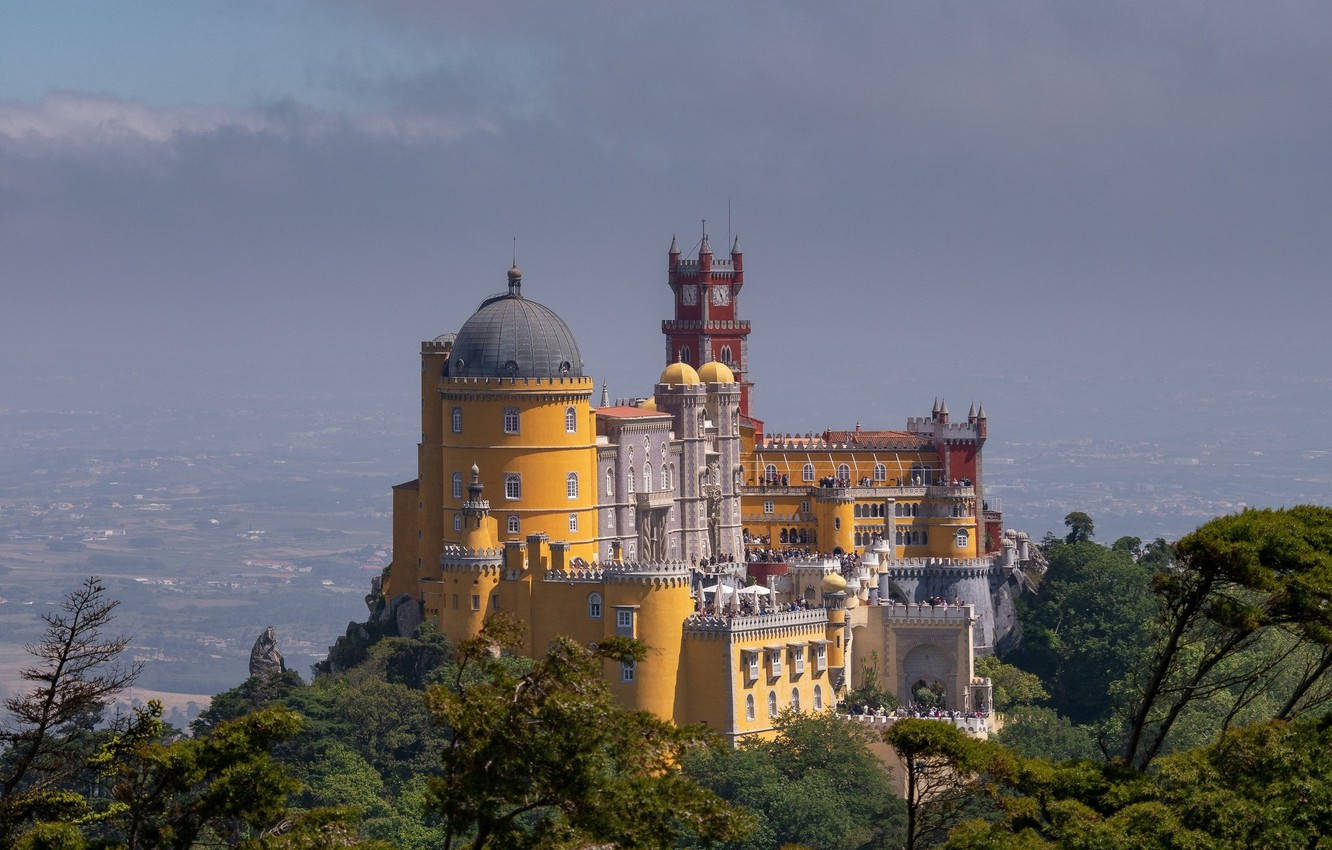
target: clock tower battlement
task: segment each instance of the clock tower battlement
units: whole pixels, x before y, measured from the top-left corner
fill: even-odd
[[[662,321],[662,331],[666,338],[667,363],[684,362],[696,368],[710,361],[720,361],[731,369],[741,390],[739,412],[742,417],[749,417],[749,397],[752,384],[748,376],[747,338],[750,332],[750,321],[738,319],[738,296],[744,282],[743,254],[737,236],[731,245],[729,259],[714,258],[706,230],[699,243],[697,259],[682,259],[677,241],[673,236],[668,254],[668,283],[674,297],[674,318]]]

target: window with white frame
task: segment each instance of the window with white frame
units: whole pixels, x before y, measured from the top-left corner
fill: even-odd
[[[576,433],[577,429],[577,418],[576,409],[571,406],[566,408],[565,415],[565,428],[567,433]]]
[[[966,529],[959,529],[955,536],[955,542],[956,548],[963,549],[967,548],[969,544],[969,531]]]
[[[775,690],[769,692],[768,699],[768,711],[770,718],[776,718],[778,711],[777,696]]]
[[[613,497],[615,489],[614,484],[614,469],[609,467],[606,471],[605,489],[607,497]]]
[[[760,661],[758,651],[748,653],[748,677],[752,680],[757,680],[760,676]]]
[[[670,490],[674,484],[672,484],[674,477],[673,472],[674,468],[674,464],[668,465],[670,466],[663,465],[662,471],[663,479],[663,489]]]
[[[505,434],[519,434],[519,408],[515,407],[505,407],[503,410],[503,429]]]
[[[636,489],[635,484],[635,472],[631,467],[627,472],[627,486],[626,491],[628,495],[633,495]]]
[[[724,363],[729,364],[733,362],[732,351],[731,346],[721,346],[719,359]]]
[[[769,657],[770,675],[774,677],[780,677],[783,671],[782,656],[782,650],[778,649],[773,649],[768,651]]]
[[[746,697],[746,719],[751,721],[755,720],[756,715],[754,694],[748,694]]]
[[[805,669],[805,651],[803,646],[796,646],[791,649],[792,672],[796,675],[804,674]]]
[[[633,625],[633,610],[622,608],[617,610],[616,615],[616,624],[618,629],[632,629]]]
[[[621,681],[627,683],[635,681],[636,666],[636,662],[631,660],[621,662]]]
[[[819,671],[824,671],[827,667],[827,647],[826,643],[820,643],[816,645],[815,656],[815,669]]]
[[[506,473],[504,477],[504,482],[505,498],[509,500],[520,500],[522,495],[521,476],[519,473]]]
[[[453,530],[459,533],[462,529],[462,515],[459,513],[455,513],[453,517]]]
[[[764,470],[765,484],[775,484],[777,477],[777,467],[773,464],[766,464]]]
[[[846,464],[840,464],[837,468],[837,479],[844,484],[849,483],[850,479],[850,467]]]
[[[588,615],[590,619],[601,619],[603,606],[602,596],[598,593],[593,592],[587,597]]]
[[[456,499],[462,498],[463,492],[463,477],[461,472],[454,472],[452,476],[452,497]]]
[[[473,611],[481,611],[481,599],[480,595],[474,594],[471,597],[471,607]]]
[[[461,406],[454,406],[451,411],[451,429],[453,433],[461,433],[462,429],[463,415]]]
[[[802,471],[802,480],[805,482],[813,482],[815,479],[815,466],[811,463],[804,463]]]
[[[643,470],[643,488],[644,492],[652,492],[652,467],[650,463],[645,463]]]
[[[765,500],[763,504],[763,510],[765,514],[774,514],[774,502],[771,500]]]
[[[799,507],[800,513],[805,514],[810,513],[810,501],[801,501]]]
[[[568,516],[568,530],[571,532],[578,532],[578,513],[570,513]]]
[[[877,483],[886,482],[887,479],[886,468],[882,463],[876,463],[873,468],[873,480]]]
[[[812,707],[814,711],[822,711],[823,709],[821,685],[815,684],[813,688],[812,699]]]
[[[800,709],[800,698],[798,688],[792,688],[791,695],[791,708],[798,712]]]
[[[576,472],[569,472],[566,477],[566,497],[569,499],[577,499],[579,496],[579,480]]]
[[[520,518],[516,515],[508,515],[506,525],[507,533],[512,534],[516,534],[520,533]]]

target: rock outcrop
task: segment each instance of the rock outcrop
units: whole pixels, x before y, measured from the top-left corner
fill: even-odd
[[[256,640],[251,650],[249,662],[249,673],[251,677],[266,677],[279,676],[286,672],[285,663],[282,655],[278,649],[274,627],[269,625],[264,632]]]

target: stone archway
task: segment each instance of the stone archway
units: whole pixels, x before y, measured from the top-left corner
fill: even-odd
[[[923,683],[926,688],[939,694],[942,708],[955,708],[960,705],[959,694],[949,693],[948,684],[956,677],[956,660],[950,651],[933,643],[920,643],[913,647],[902,659],[898,689],[899,697],[905,703],[912,701],[917,685]]]

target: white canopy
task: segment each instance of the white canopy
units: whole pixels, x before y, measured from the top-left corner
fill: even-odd
[[[753,585],[740,588],[738,592],[742,595],[764,596],[770,593],[769,589],[760,585]],[[717,593],[720,586],[722,598],[729,598],[735,590],[735,589],[728,585],[714,585],[702,587],[703,593]]]

